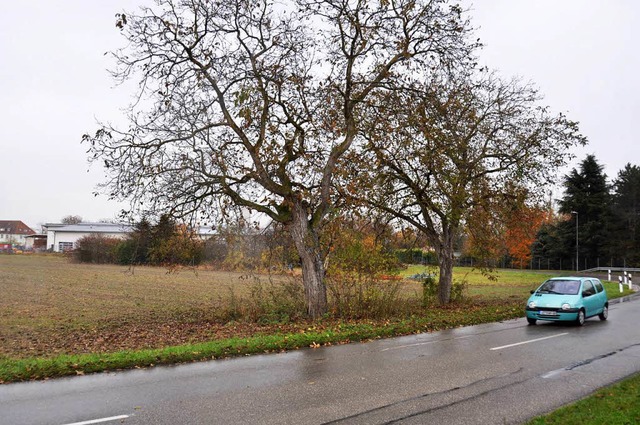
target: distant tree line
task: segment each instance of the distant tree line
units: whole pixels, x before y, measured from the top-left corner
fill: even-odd
[[[619,173],[610,185],[602,166],[593,155],[589,155],[581,163],[578,169],[574,169],[563,178],[564,193],[559,202],[558,215],[540,227],[536,239],[531,248],[534,262],[538,262],[551,269],[576,269],[576,259],[580,270],[598,267],[615,266],[640,267],[640,167],[628,163]]]

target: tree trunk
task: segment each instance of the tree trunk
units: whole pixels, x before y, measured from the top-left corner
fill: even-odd
[[[452,280],[454,258],[452,248],[449,253],[445,248],[439,258],[439,270],[438,295],[439,303],[444,305],[449,303],[451,298]]]
[[[307,312],[310,317],[315,319],[320,317],[326,313],[328,309],[326,288],[324,280],[324,268],[320,248],[319,239],[316,230],[310,226],[307,210],[299,200],[292,207],[292,220],[288,225],[291,236],[301,259],[305,300],[307,307]]]
[[[439,303],[443,305],[449,303],[451,299],[451,293],[453,276],[454,254],[454,247],[453,245],[455,232],[450,228],[446,227],[442,233],[442,243],[437,251],[440,274],[439,272],[438,293]]]

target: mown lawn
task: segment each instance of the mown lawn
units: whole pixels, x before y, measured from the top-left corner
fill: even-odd
[[[491,279],[475,270],[464,268],[455,269],[454,280],[466,282],[465,301],[444,307],[431,306],[426,310],[420,306],[422,283],[408,279],[388,283],[398,286],[402,304],[408,307],[395,316],[372,319],[347,319],[334,315],[315,321],[279,314],[264,320],[248,320],[237,312],[250,313],[250,307],[270,302],[280,303],[280,295],[287,295],[286,288],[299,285],[297,276],[267,275],[215,271],[203,268],[170,272],[164,268],[138,267],[133,270],[123,266],[74,264],[59,255],[0,255],[0,383],[164,363],[172,363],[290,349],[306,346],[327,345],[443,329],[522,317],[524,303],[530,291],[551,275],[543,273],[501,270]],[[425,268],[411,268],[403,272],[404,276],[422,272]],[[609,285],[610,295],[618,295],[617,285]]]

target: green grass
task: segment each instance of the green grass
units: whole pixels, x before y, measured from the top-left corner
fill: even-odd
[[[631,425],[640,423],[640,373],[630,378],[611,386],[599,390],[591,396],[577,402],[561,408],[547,415],[536,418],[530,421],[527,425],[579,425]]]
[[[530,286],[536,282],[540,283],[550,277],[557,276],[557,272],[547,271],[535,271],[511,269],[507,270],[496,270],[487,273],[483,273],[477,269],[469,267],[455,267],[453,277],[454,281],[466,281],[469,285],[478,286],[512,285],[515,286]],[[433,266],[412,265],[401,272],[401,276],[409,276],[422,273],[435,273],[439,270]]]

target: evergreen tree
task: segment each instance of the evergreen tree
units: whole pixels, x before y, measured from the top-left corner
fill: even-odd
[[[133,231],[126,240],[119,244],[117,250],[117,258],[119,263],[124,264],[148,264],[148,253],[152,240],[152,225],[144,216],[139,222],[135,223]]]
[[[614,255],[621,261],[625,262],[627,265],[636,266],[640,263],[640,167],[627,164],[624,169],[619,172],[618,176],[613,185],[613,215],[615,225],[612,232],[611,239],[614,246]]]
[[[536,239],[532,245],[532,258],[541,260],[550,269],[567,269],[571,267],[573,258],[571,249],[573,249],[573,255],[575,255],[575,244],[572,246],[566,235],[568,227],[573,223],[566,221],[561,221],[554,223],[544,223],[537,234]]]
[[[563,180],[564,196],[559,203],[559,212],[572,218],[558,225],[558,236],[564,241],[563,246],[572,248],[574,254],[576,249],[576,219],[577,225],[580,264],[579,269],[596,267],[600,261],[604,265],[611,255],[611,248],[608,238],[612,225],[611,200],[607,178],[603,171],[603,166],[599,164],[594,155],[589,155],[580,163],[579,171],[574,168]]]

